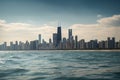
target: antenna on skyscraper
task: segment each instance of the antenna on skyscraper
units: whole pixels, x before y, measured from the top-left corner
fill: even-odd
[[[59,28],[61,25],[61,21],[59,16],[58,23]]]
[[[59,19],[58,21],[58,25],[56,26],[59,26]]]

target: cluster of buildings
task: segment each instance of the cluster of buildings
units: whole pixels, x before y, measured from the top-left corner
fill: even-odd
[[[20,42],[16,41],[14,42],[16,43],[10,42],[10,46],[7,46],[7,42],[4,42],[4,43],[0,45],[0,50],[83,50],[81,49],[85,50],[100,49],[120,49],[120,41],[118,41],[116,42],[114,37],[110,38],[109,36],[106,40],[98,41],[97,39],[88,41],[87,43],[85,40],[85,39],[78,40],[78,36],[77,35],[73,36],[72,31],[72,29],[68,29],[68,38],[63,37],[62,39],[62,37],[61,26],[57,27],[57,33],[53,33],[53,38],[51,39],[50,37],[49,42],[46,42],[43,38],[41,41],[41,34],[38,35],[38,40],[30,41],[30,42],[28,41],[24,42],[18,41]]]

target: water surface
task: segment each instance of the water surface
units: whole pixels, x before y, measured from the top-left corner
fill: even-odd
[[[0,80],[120,80],[120,52],[118,51],[73,51],[55,50],[50,50],[45,51],[0,51]]]

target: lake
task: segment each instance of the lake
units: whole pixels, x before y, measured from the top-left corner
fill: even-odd
[[[108,51],[110,50],[102,51],[92,51],[70,50],[42,50],[38,51],[0,51],[0,80],[120,80],[120,51]]]

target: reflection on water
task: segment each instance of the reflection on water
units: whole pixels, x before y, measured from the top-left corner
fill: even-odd
[[[63,51],[57,50],[59,51],[54,51],[50,50],[52,51],[0,51],[0,80],[22,80],[20,79],[27,80],[120,80],[120,52],[101,51]]]

